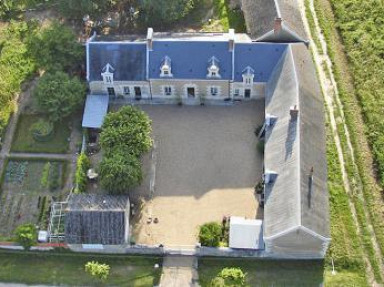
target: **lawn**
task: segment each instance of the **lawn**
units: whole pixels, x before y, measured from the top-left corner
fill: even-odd
[[[120,256],[77,254],[68,252],[58,253],[36,253],[0,251],[0,282],[8,282],[32,284],[41,284],[75,286],[128,286],[137,287],[154,286],[158,283],[161,273],[161,268],[155,270],[153,265],[162,263],[161,257],[144,257]],[[85,263],[92,260],[110,265],[110,277],[103,283],[93,278],[84,272],[84,267]]]
[[[198,273],[199,271],[199,282],[202,287],[209,287],[211,281],[220,271],[223,267],[240,267],[246,274],[246,280],[247,286],[257,287],[266,286],[272,286],[277,287],[282,286],[286,287],[291,286],[305,286],[307,287],[314,286],[318,287],[323,281],[323,262],[321,261],[272,260],[254,259],[249,259],[203,258],[199,260]]]
[[[43,115],[35,114],[21,114],[19,118],[17,128],[14,137],[11,149],[11,152],[20,152],[43,153],[66,153],[69,147],[69,143],[68,139],[70,138],[71,130],[66,122],[55,125],[54,129],[54,133],[53,138],[46,142],[38,142],[34,140],[31,132],[30,131],[31,125],[38,121],[40,119],[45,117]]]

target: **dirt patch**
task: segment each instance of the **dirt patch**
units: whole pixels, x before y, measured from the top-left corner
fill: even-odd
[[[238,104],[233,106],[182,106],[142,106],[153,121],[153,135],[155,143],[155,148],[144,160],[144,168],[146,175],[145,182],[133,192],[133,198],[141,199],[141,212],[137,214],[133,221],[133,235],[137,244],[193,245],[197,242],[196,237],[199,225],[211,221],[221,221],[223,216],[228,215],[244,216],[249,218],[262,217],[262,212],[258,208],[258,203],[254,193],[254,186],[261,177],[262,171],[262,159],[256,148],[257,139],[254,133],[255,128],[263,122],[264,116],[264,101],[258,101]],[[158,223],[154,223],[154,218],[158,218]],[[140,201],[136,199],[136,203],[140,205]]]

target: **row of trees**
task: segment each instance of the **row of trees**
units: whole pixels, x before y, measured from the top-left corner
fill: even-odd
[[[110,192],[118,194],[127,192],[129,188],[134,187],[140,184],[143,177],[141,167],[140,157],[145,153],[149,151],[152,145],[151,132],[151,121],[145,112],[139,109],[131,106],[124,106],[117,112],[108,114],[105,119],[102,127],[102,131],[100,135],[100,144],[103,151],[103,158],[99,168],[100,180],[103,187]]]
[[[106,11],[114,11],[127,12],[126,10],[133,8],[138,12],[137,20],[147,25],[160,25],[172,23],[182,18],[189,13],[194,6],[196,0],[140,0],[142,1],[134,0],[59,0],[59,10],[65,17],[73,19],[82,19],[86,15],[90,15],[94,20],[106,15]],[[133,13],[129,11],[126,14]]]
[[[11,22],[8,26],[0,31],[0,135],[8,122],[9,118],[15,107],[14,100],[17,94],[21,92],[21,84],[34,74],[37,70],[46,71],[39,84],[35,92],[41,108],[43,112],[47,112],[53,121],[57,121],[71,113],[75,109],[82,103],[85,92],[85,87],[77,76],[70,77],[67,73],[73,74],[79,64],[83,59],[83,50],[80,44],[78,44],[74,33],[68,28],[59,23],[55,22],[49,27],[41,29],[36,22]]]

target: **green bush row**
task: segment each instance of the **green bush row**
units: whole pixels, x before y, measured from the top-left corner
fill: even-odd
[[[88,180],[87,177],[87,172],[91,165],[90,160],[87,155],[83,152],[82,152],[78,158],[77,161],[77,165],[75,177],[75,182],[76,186],[75,193],[80,193],[85,192]]]

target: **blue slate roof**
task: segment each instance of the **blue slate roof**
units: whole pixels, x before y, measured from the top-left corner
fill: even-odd
[[[106,64],[108,63],[115,69],[114,76],[115,81],[125,80],[126,81],[142,81],[146,80],[146,43],[113,43],[113,42],[106,44],[94,42],[89,42],[89,81],[102,81],[101,73]]]
[[[82,127],[87,128],[101,128],[103,121],[108,109],[109,99],[109,95],[88,95],[86,100],[83,117]]]
[[[235,82],[243,82],[242,73],[247,66],[250,66],[254,71],[254,82],[267,82],[269,79],[274,68],[281,57],[287,46],[286,44],[254,43],[236,43],[235,46]]]
[[[214,56],[219,60],[219,64],[221,79],[231,80],[232,76],[232,58],[228,42],[229,41],[153,41],[153,51],[150,51],[149,70],[149,78],[156,79],[160,78],[160,70],[161,64],[165,56],[168,56],[172,62],[171,71],[172,69],[173,78],[182,79],[207,79],[209,60]]]

